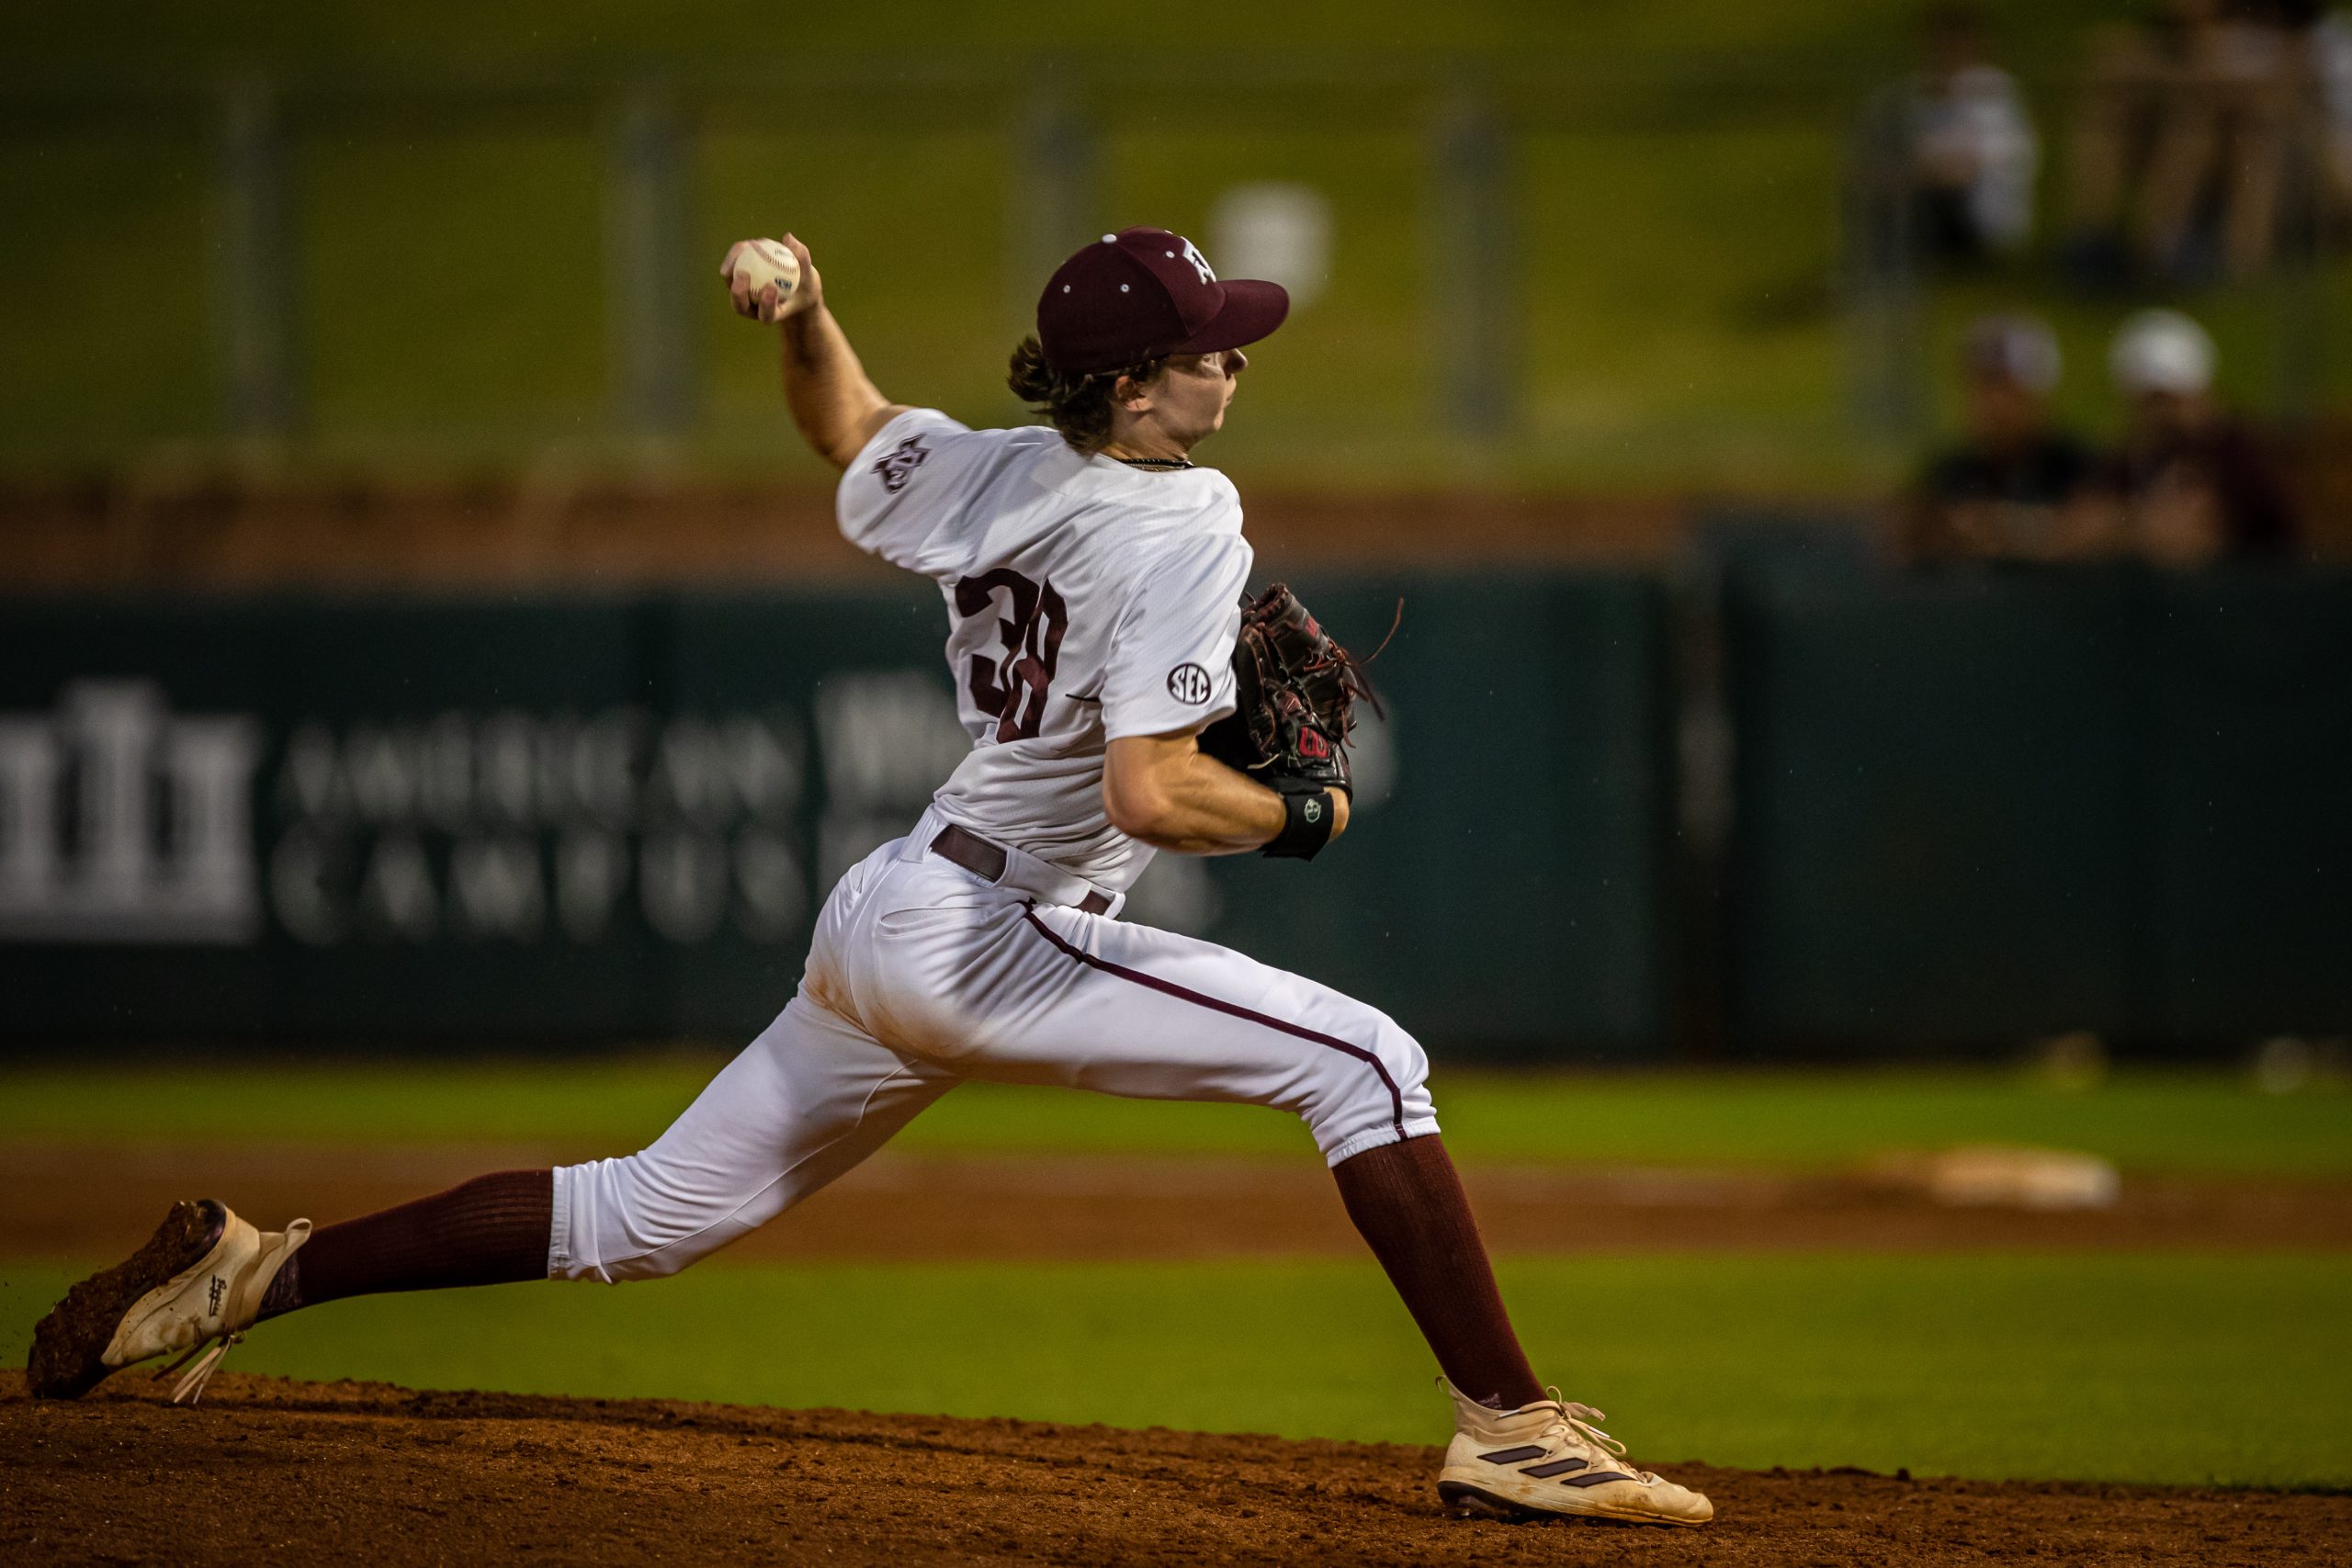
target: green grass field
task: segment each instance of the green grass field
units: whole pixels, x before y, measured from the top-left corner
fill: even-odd
[[[603,82],[649,60],[709,73],[798,73],[791,91],[738,94],[707,129],[692,167],[697,218],[681,248],[714,262],[727,239],[791,224],[816,244],[836,305],[887,391],[985,422],[1019,417],[1000,384],[1003,355],[1036,279],[1012,276],[1018,127],[1041,85],[1092,101],[1099,121],[1097,220],[1165,222],[1204,236],[1217,195],[1240,180],[1303,181],[1330,197],[1335,236],[1331,283],[1265,351],[1214,459],[1243,479],[1355,489],[1433,482],[1644,490],[1881,485],[1910,459],[1853,423],[1834,278],[1842,139],[1865,96],[1910,59],[1906,12],[1815,0],[1762,7],[1710,0],[1589,7],[1508,0],[1453,6],[1205,4],[1187,13],[1195,36],[1249,39],[1233,52],[1376,73],[1357,88],[1263,89],[1192,57],[1147,81],[1102,46],[1092,14],[1077,6],[971,6],[930,0],[799,18],[784,40],[763,7],[357,6],[184,7],[137,0],[98,13],[42,6],[11,38],[24,76],[45,84],[130,77],[197,89],[181,108],[0,120],[0,192],[18,242],[0,250],[0,331],[12,373],[0,382],[0,463],[31,466],[199,447],[218,432],[207,302],[220,258],[203,92],[234,65],[330,86],[298,117],[288,168],[300,264],[294,305],[311,417],[296,459],[446,468],[530,458],[608,461],[612,371],[605,334],[602,112],[592,100],[536,99],[482,115],[435,99],[353,98],[358,84],[455,72],[489,83],[549,70]],[[1425,130],[1452,61],[1467,81],[1497,69],[1532,74],[1511,170],[1523,324],[1515,343],[1522,428],[1502,456],[1464,457],[1433,416],[1430,157]],[[688,460],[819,482],[821,469],[781,435],[769,353],[730,318],[698,261],[691,281],[705,404]],[[2270,405],[2286,353],[2316,351],[2326,399],[2352,393],[2352,266],[2334,266],[2315,314],[2257,285],[2182,299],[2215,325],[2232,394]],[[1976,310],[2023,304],[2052,314],[2069,355],[2068,411],[2096,424],[2112,422],[2102,343],[2131,301],[2072,299],[2041,265],[1933,293],[1924,324],[1940,354]],[[2045,228],[2062,213],[2065,79],[2087,21],[2127,14],[2125,0],[2007,0],[1991,6],[2000,55],[2031,77],[2046,131]],[[995,84],[933,97],[888,84],[892,70],[976,71]],[[557,257],[560,287],[526,286],[513,257]],[[1385,85],[1400,62],[1425,71],[1438,90]]]
[[[1702,1461],[1751,1467],[1858,1464],[1885,1472],[2307,1486],[2352,1484],[2352,1366],[2341,1353],[2352,1259],[2339,1257],[1826,1258],[1707,1257],[1508,1260],[1503,1280],[1536,1364],[1575,1397],[1601,1406],[1641,1461]],[[288,1375],[603,1396],[655,1396],[1427,1442],[1447,1430],[1427,1353],[1370,1261],[1198,1265],[711,1266],[671,1280],[613,1289],[547,1285],[340,1303],[264,1327],[231,1365]],[[66,1269],[17,1266],[0,1270],[0,1357],[21,1357],[31,1322],[74,1277]]]
[[[1440,1069],[1432,1084],[1450,1144],[1464,1160],[1840,1167],[1882,1152],[1973,1143],[2028,1144],[2095,1152],[2129,1170],[2328,1176],[2352,1174],[2352,1087],[2325,1082],[2293,1094],[2262,1093],[2245,1077],[2216,1072],[2122,1071],[2088,1089],[2064,1089],[2023,1071],[1894,1069],[1868,1072],[1523,1074]],[[682,1053],[601,1061],[130,1066],[96,1073],[64,1067],[0,1071],[0,1137],[103,1141],[500,1142],[627,1150],[652,1137],[701,1089],[723,1057]],[[899,1139],[910,1149],[1282,1156],[1309,1153],[1305,1133],[1289,1118],[1259,1109],[1124,1100],[1051,1089],[967,1084],[924,1114]]]
[[[1857,1464],[1885,1471],[2276,1485],[2352,1485],[2352,1378],[2341,1325],[2352,1318],[2352,1258],[2342,1255],[1796,1256],[1731,1253],[1504,1260],[1505,1284],[1538,1363],[1577,1397],[1610,1410],[1638,1457],[1752,1465]],[[619,1289],[538,1286],[343,1303],[266,1327],[235,1364],[290,1375],[609,1396],[661,1396],[1428,1441],[1444,1430],[1424,1349],[1368,1259],[1196,1264],[714,1264],[675,1280]],[[1439,1075],[1440,1110],[1463,1158],[1838,1167],[1881,1150],[1994,1139],[2097,1150],[2133,1170],[2340,1179],[2352,1171],[2352,1094],[2337,1084],[2269,1095],[2222,1073],[2128,1072],[2073,1091],[2017,1072]],[[598,1062],[19,1070],[0,1074],[0,1140],[516,1142],[623,1149],[649,1136],[700,1087],[711,1060],[673,1055]],[[1272,1113],[971,1085],[927,1113],[904,1137],[916,1149],[1313,1156],[1301,1132]],[[89,1260],[18,1260],[0,1267],[0,1357],[20,1357],[33,1320]]]

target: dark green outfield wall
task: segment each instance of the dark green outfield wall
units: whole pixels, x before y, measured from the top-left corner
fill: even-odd
[[[934,592],[580,602],[18,603],[0,610],[0,1031],[22,1041],[180,1035],[390,1042],[749,1033],[792,993],[814,911],[838,872],[909,825],[965,750],[940,652],[945,616]],[[1363,807],[1349,841],[1315,865],[1162,857],[1136,892],[1131,915],[1234,944],[1366,997],[1435,1040],[1528,1051],[1573,1040],[1583,1053],[1654,1053],[1665,1033],[1662,595],[1638,578],[1315,583],[1317,611],[1358,647],[1376,646],[1404,595],[1410,611],[1377,668],[1392,715],[1365,732]]]
[[[2269,1032],[2352,1029],[2352,583],[2341,578],[2229,574],[2192,580],[2099,572],[1894,582],[1857,573],[1762,570],[1741,573],[1729,593],[1726,657],[1738,749],[1732,864],[1732,1023],[1755,1052],[1979,1044],[2069,1028],[2176,1046],[2226,1043]]]
[[[1764,562],[1734,570],[1721,605],[1733,747],[1729,851],[1709,876],[1678,837],[1668,593],[1637,575],[1544,575],[1302,581],[1327,623],[1359,649],[1377,644],[1402,596],[1405,622],[1374,670],[1392,713],[1365,732],[1357,828],[1317,864],[1162,857],[1136,893],[1130,917],[1197,932],[1363,995],[1441,1047],[1584,1061],[1672,1054],[1697,998],[1722,997],[1726,1037],[1748,1054],[2007,1046],[2070,1027],[2164,1046],[2227,1046],[2269,1032],[2352,1030],[2352,582],[2321,579],[2061,577],[1915,582]],[[28,1048],[180,1036],[400,1044],[747,1034],[791,993],[815,908],[838,871],[908,825],[964,749],[939,652],[944,614],[924,590],[899,594],[504,601],[17,602],[0,611],[0,1033]],[[1687,953],[1723,971],[1677,974]]]

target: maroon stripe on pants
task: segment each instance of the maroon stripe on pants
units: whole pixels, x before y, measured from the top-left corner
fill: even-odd
[[[1199,1007],[1235,1017],[1336,1050],[1361,1060],[1372,1068],[1387,1090],[1394,1111],[1393,1120],[1400,1140],[1406,1136],[1402,1100],[1398,1086],[1374,1053],[1350,1043],[1197,992],[1161,978],[1102,959],[1069,943],[1036,916],[1034,904],[1024,908],[1024,919],[1066,955],[1083,964]]]

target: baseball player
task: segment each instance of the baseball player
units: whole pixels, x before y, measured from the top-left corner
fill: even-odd
[[[914,828],[847,872],[820,910],[798,994],[659,1139],[634,1155],[557,1168],[495,1173],[392,1210],[313,1231],[306,1220],[266,1234],[212,1200],[180,1204],[131,1259],[77,1286],[37,1329],[28,1381],[36,1395],[73,1398],[120,1366],[177,1349],[193,1360],[175,1397],[195,1397],[231,1344],[260,1319],[354,1294],[551,1278],[614,1282],[669,1276],[770,1221],[857,1164],[937,1098],[967,1079],[1058,1084],[1125,1096],[1277,1105],[1303,1118],[1333,1173],[1346,1208],[1434,1350],[1457,1424],[1438,1483],[1444,1501],[1466,1510],[1698,1525],[1713,1517],[1708,1499],[1627,1463],[1591,1410],[1537,1382],[1507,1317],[1468,1201],[1438,1134],[1421,1048],[1386,1015],[1331,989],[1210,943],[1120,920],[1126,890],[1156,852],[1313,857],[1349,825],[1344,770],[1270,784],[1203,751],[1201,733],[1238,711],[1236,652],[1252,559],[1234,485],[1190,456],[1224,421],[1253,344],[1282,324],[1288,299],[1277,284],[1219,280],[1195,245],[1169,231],[1137,227],[1090,243],[1052,275],[1010,380],[1048,423],[977,432],[935,411],[894,404],[871,383],[835,318],[807,246],[786,235],[799,280],[753,286],[730,250],[724,270],[739,313],[779,327],[785,400],[803,437],[840,471],[838,522],[850,542],[940,584],[949,617],[946,655],[972,748]]]

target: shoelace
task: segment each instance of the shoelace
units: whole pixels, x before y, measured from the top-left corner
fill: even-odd
[[[242,1331],[223,1333],[199,1343],[178,1360],[158,1371],[153,1376],[158,1381],[185,1367],[189,1369],[175,1386],[171,1401],[175,1404],[198,1403],[207,1385],[231,1348],[243,1342],[245,1337]]]
[[[1545,1440],[1564,1427],[1572,1429],[1575,1436],[1569,1439],[1620,1459],[1626,1455],[1626,1446],[1601,1428],[1598,1423],[1607,1418],[1604,1411],[1577,1403],[1564,1401],[1557,1387],[1551,1387],[1545,1391],[1560,1413],[1560,1419],[1544,1433]],[[1637,1470],[1633,1473],[1645,1484],[1654,1483],[1657,1478],[1653,1473]]]

